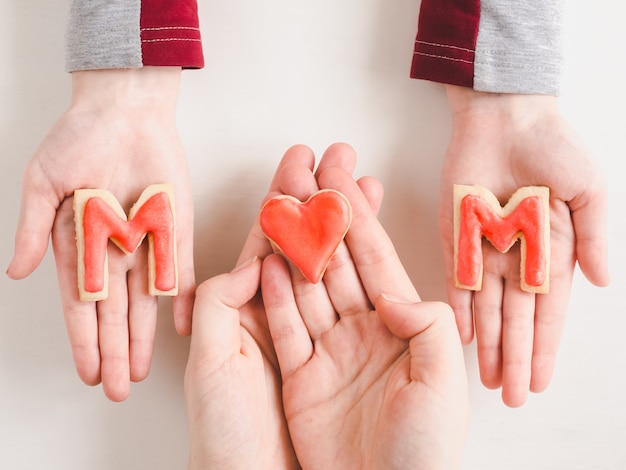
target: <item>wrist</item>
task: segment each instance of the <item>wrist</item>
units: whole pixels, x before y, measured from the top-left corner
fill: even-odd
[[[469,120],[484,124],[490,122],[505,123],[513,123],[517,125],[529,125],[538,119],[549,115],[558,114],[558,101],[556,96],[533,94],[516,94],[481,92],[465,87],[446,85],[446,92],[452,117],[454,123],[461,122],[465,123]]]
[[[181,67],[141,67],[143,68],[112,69],[77,71],[72,73],[72,109],[77,110],[87,110],[98,113],[112,108],[127,111],[137,109],[145,110],[149,109],[158,112],[175,113],[179,92],[181,73]]]

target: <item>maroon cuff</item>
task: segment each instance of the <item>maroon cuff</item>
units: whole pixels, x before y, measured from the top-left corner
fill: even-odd
[[[418,30],[410,74],[411,78],[422,79],[466,87],[473,87],[475,49],[480,17],[480,0],[422,0],[418,24]]]
[[[142,0],[140,25],[141,33],[142,61],[144,66],[180,66],[184,68],[202,68],[204,63],[196,0]]]

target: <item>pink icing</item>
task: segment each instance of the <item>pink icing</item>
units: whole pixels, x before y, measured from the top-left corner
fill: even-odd
[[[344,237],[350,225],[352,214],[350,205],[345,197],[334,191],[323,191],[314,194],[308,201],[302,203],[290,197],[277,197],[269,200],[262,209],[260,217],[260,225],[266,236],[276,244],[287,258],[295,264],[309,281],[316,283],[320,281],[330,260]]]
[[[83,221],[85,250],[84,255],[85,276],[84,283],[85,290],[89,292],[100,292],[104,286],[104,267],[107,249],[108,239],[114,239],[129,253],[135,252],[146,234],[150,232],[153,236],[153,254],[155,263],[155,287],[162,291],[168,291],[176,288],[176,273],[174,243],[174,224],[173,213],[167,193],[162,192],[153,195],[144,203],[131,220],[127,221],[121,219],[109,205],[100,198],[94,197],[87,200],[84,209]]]
[[[524,235],[526,246],[526,259],[524,269],[525,283],[530,286],[542,286],[546,279],[546,248],[543,243],[544,231],[544,217],[542,199],[538,196],[530,196],[523,199],[510,215],[504,218],[497,214],[489,204],[480,197],[475,195],[467,195],[461,201],[461,217],[459,229],[457,271],[457,278],[462,284],[470,286],[477,284],[481,272],[482,258],[481,238],[484,236],[489,239],[493,246],[501,252],[506,252],[515,241],[519,231]]]

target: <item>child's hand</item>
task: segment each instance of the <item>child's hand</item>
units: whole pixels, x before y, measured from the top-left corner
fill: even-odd
[[[129,257],[116,248],[109,249],[109,298],[98,302],[81,302],[78,297],[77,276],[77,254],[72,203],[73,191],[82,188],[108,189],[128,211],[145,187],[154,183],[171,182],[174,189],[178,238],[179,295],[173,299],[175,325],[180,334],[189,334],[195,284],[193,261],[193,203],[184,150],[176,129],[175,116],[181,70],[174,67],[148,67],[139,69],[74,72],[72,76],[72,104],[41,143],[28,164],[24,173],[21,212],[16,234],[15,249],[7,274],[14,279],[24,278],[34,271],[43,258],[51,234],[56,261],[59,285],[68,333],[78,374],[85,383],[92,385],[102,382],[105,394],[113,401],[125,400],[129,392],[130,381],[140,381],[149,374],[156,323],[157,299],[147,294],[148,275],[146,243]]]
[[[607,262],[607,193],[605,181],[600,168],[580,139],[559,114],[555,96],[503,95],[476,92],[470,89],[448,86],[448,94],[453,120],[453,131],[444,164],[441,181],[440,230],[444,245],[449,301],[455,312],[458,327],[464,344],[472,341],[475,325],[482,382],[489,388],[502,387],[503,401],[510,406],[520,406],[525,402],[529,390],[536,392],[544,390],[550,382],[560,339],[564,327],[574,268],[577,261],[586,277],[595,285],[603,286],[609,282]],[[453,287],[454,250],[452,187],[454,183],[484,186],[496,195],[503,205],[518,187],[537,185],[550,187],[551,253],[550,290],[548,294],[532,294],[520,290],[520,266],[519,243],[506,254],[500,253],[488,243],[484,244],[484,270],[482,291],[474,292]]]

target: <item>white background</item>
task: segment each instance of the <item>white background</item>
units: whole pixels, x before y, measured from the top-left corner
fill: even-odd
[[[440,164],[451,128],[442,85],[408,79],[419,6],[418,0],[217,1],[199,0],[206,64],[205,70],[185,72],[179,111],[180,128],[192,169],[196,209],[196,257],[198,281],[231,268],[279,159],[290,145],[304,142],[320,154],[330,143],[342,140],[354,145],[360,157],[356,175],[378,176],[387,190],[381,217],[424,300],[445,300],[442,263],[436,226],[436,196]],[[609,288],[593,288],[577,270],[569,316],[552,385],[518,410],[502,405],[499,391],[488,391],[479,383],[474,346],[466,347],[472,411],[471,427],[464,458],[464,470],[626,469],[626,314],[623,298],[626,286],[624,205],[626,201],[624,123],[626,70],[624,58],[626,4],[620,0],[566,2],[566,67],[560,107],[600,159],[609,173],[611,205],[610,235],[612,283]],[[173,469],[186,467],[187,433],[182,384],[189,340],[175,335],[168,301],[161,305],[152,372],[146,381],[132,386],[130,399],[118,405],[107,401],[100,388],[84,386],[75,373],[61,312],[53,258],[50,252],[40,267],[27,279],[17,282],[0,275],[0,469]],[[5,270],[11,257],[19,203],[21,174],[28,157],[69,102],[69,76],[63,70],[67,1],[29,0],[0,0],[0,266]]]

